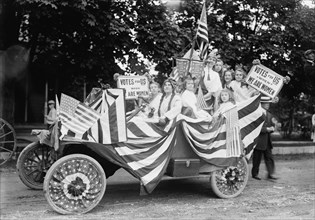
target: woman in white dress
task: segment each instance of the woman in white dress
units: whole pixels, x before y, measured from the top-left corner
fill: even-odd
[[[158,119],[159,124],[162,125],[166,125],[170,120],[174,119],[177,115],[181,113],[182,105],[181,97],[175,93],[176,87],[176,83],[174,80],[170,79],[166,79],[163,84],[162,89],[162,95],[158,106],[157,111],[154,112],[153,117]]]

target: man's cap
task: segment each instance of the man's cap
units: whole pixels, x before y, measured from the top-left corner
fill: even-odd
[[[315,55],[315,50],[314,49],[310,49],[304,52],[305,57],[306,56],[308,56],[310,54],[314,53]]]
[[[55,104],[55,101],[51,100],[50,101],[49,99],[48,104]]]

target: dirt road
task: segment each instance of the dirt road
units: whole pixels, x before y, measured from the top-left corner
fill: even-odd
[[[2,169],[0,173],[1,180],[0,184],[1,194],[0,198],[1,214],[0,219],[115,219],[315,219],[315,162],[314,157],[308,157],[291,160],[276,160],[277,176],[281,178],[276,182],[269,181],[264,178],[260,181],[250,178],[244,192],[236,198],[230,199],[218,199],[212,192],[207,178],[172,180],[163,180],[150,196],[139,196],[139,182],[123,170],[119,170],[115,175],[109,178],[105,196],[98,206],[89,213],[81,216],[62,216],[52,210],[45,199],[42,191],[31,190],[24,186],[15,172]],[[266,171],[262,163],[260,177],[265,177]]]

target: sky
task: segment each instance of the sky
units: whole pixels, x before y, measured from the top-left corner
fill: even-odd
[[[315,1],[313,0],[303,0],[302,3],[303,4],[308,6],[312,8],[314,8],[315,6]]]

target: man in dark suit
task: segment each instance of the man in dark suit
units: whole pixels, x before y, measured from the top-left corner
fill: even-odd
[[[275,168],[275,165],[272,153],[272,148],[273,148],[270,135],[275,129],[275,126],[272,120],[273,116],[272,115],[268,110],[270,106],[271,98],[262,95],[261,99],[261,103],[262,107],[266,110],[266,118],[260,133],[258,137],[258,141],[253,153],[253,158],[252,177],[257,180],[261,180],[262,179],[258,176],[259,172],[259,168],[262,156],[263,154],[268,174],[267,178],[271,180],[276,180],[277,178],[273,176]]]

